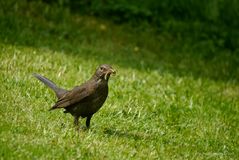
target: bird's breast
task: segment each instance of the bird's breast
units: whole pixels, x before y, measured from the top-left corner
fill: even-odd
[[[95,88],[95,92],[89,96],[87,97],[79,103],[76,104],[72,107],[68,109],[70,109],[70,113],[78,115],[82,117],[86,117],[95,113],[101,108],[107,98],[108,94],[108,88],[107,84],[106,86],[101,85],[103,86],[97,86],[97,88]]]
[[[108,87],[106,88],[98,88],[98,90],[91,96],[93,97],[89,99],[92,99],[90,100],[92,104],[92,109],[93,107],[96,111],[97,110],[102,106],[106,99],[108,95]]]

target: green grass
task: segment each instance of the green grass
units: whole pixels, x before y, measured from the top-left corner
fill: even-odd
[[[0,99],[0,159],[237,159],[239,155],[239,71],[238,67],[239,56],[226,50],[219,50],[208,40],[190,45],[181,38],[172,37],[169,33],[157,33],[150,26],[145,25],[134,28],[126,24],[117,26],[105,20],[89,17],[71,14],[65,9],[53,8],[37,2],[14,4],[13,10],[0,11]],[[118,72],[117,76],[111,78],[109,84],[110,88],[109,97],[100,111],[93,117],[91,129],[87,131],[76,132],[73,126],[73,118],[68,114],[64,114],[62,110],[47,112],[57,99],[52,92],[32,76],[34,72],[43,74],[61,86],[68,89],[89,79],[97,66],[102,63],[111,64]],[[85,125],[85,119],[80,124]]]

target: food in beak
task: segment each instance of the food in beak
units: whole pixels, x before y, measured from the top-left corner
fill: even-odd
[[[106,73],[104,76],[104,79],[107,80],[111,74],[114,75],[116,74],[116,71],[112,69],[111,69],[107,72]]]
[[[116,75],[116,71],[112,69],[110,71],[112,75]]]

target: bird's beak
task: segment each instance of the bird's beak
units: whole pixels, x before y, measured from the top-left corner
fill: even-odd
[[[114,69],[110,69],[110,74],[115,75],[116,75],[116,71]]]
[[[104,79],[107,80],[109,79],[110,75],[115,75],[116,73],[117,72],[113,69],[109,69],[107,73],[104,75]]]

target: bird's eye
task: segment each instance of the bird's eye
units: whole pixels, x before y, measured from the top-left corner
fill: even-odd
[[[100,67],[100,69],[102,72],[104,68],[102,67]]]

